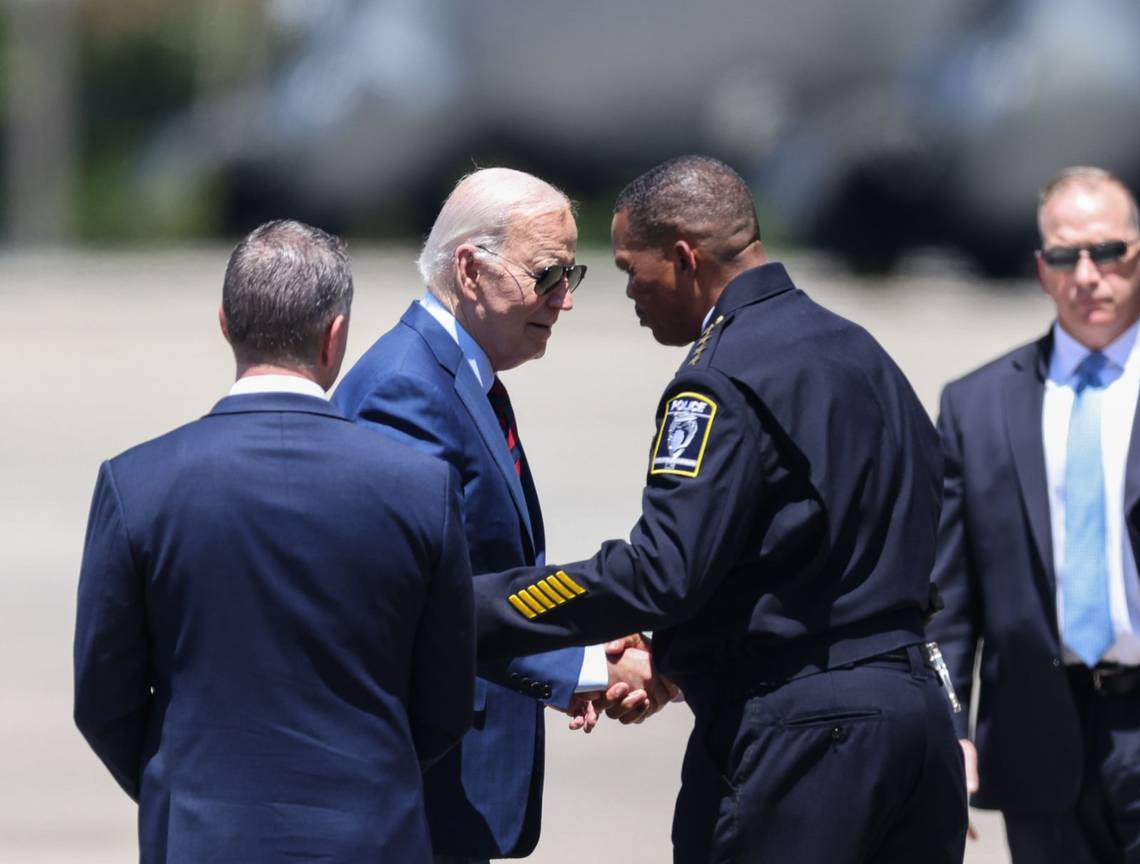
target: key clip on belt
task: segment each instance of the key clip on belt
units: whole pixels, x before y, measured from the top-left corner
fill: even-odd
[[[962,707],[952,683],[948,669],[945,663],[937,643],[932,641],[922,644],[921,649],[927,663],[938,676],[942,685],[945,690],[953,713],[961,713]]]

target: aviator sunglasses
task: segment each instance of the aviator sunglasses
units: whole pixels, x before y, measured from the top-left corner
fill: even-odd
[[[507,258],[482,245],[476,245],[477,248],[493,256],[508,262],[521,269],[535,281],[534,289],[537,296],[544,296],[559,285],[564,277],[567,280],[569,291],[573,292],[583,280],[587,270],[587,266],[583,264],[565,265],[554,265],[546,267],[538,272],[533,272],[517,262]]]
[[[1040,250],[1040,256],[1049,267],[1062,270],[1072,270],[1077,266],[1082,251],[1087,251],[1091,260],[1097,265],[1113,264],[1122,260],[1127,254],[1130,244],[1121,240],[1112,240],[1084,246],[1074,247],[1057,246]]]

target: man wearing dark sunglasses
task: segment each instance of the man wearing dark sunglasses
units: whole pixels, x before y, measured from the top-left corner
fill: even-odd
[[[1097,168],[1077,167],[1064,171],[1042,191],[1037,215],[1042,246],[1037,253],[1037,278],[1057,311],[1049,333],[945,387],[939,420],[946,466],[939,554],[933,575],[947,606],[931,625],[964,703],[977,702],[976,728],[968,728],[969,710],[955,717],[967,765],[968,786],[976,806],[1003,811],[1013,864],[1059,864],[1140,861],[1140,590],[1136,562],[1140,549],[1140,430],[1136,411],[1140,382],[1140,225],[1135,197],[1115,176]],[[979,651],[979,690],[972,689],[972,678]]]
[[[587,271],[576,259],[577,229],[568,198],[552,185],[523,172],[491,167],[462,179],[443,205],[417,262],[428,291],[362,356],[337,389],[333,402],[359,423],[447,461],[459,471],[463,484],[463,519],[474,573],[543,562],[544,534],[538,497],[500,373],[542,356],[560,315],[574,308],[573,292]],[[638,646],[609,658],[600,646],[566,649],[479,667],[471,730],[453,752],[425,774],[425,797],[436,862],[470,862],[529,855],[538,840],[542,800],[544,704],[576,714],[570,728],[590,728],[596,717],[585,695],[604,692],[607,701],[637,711],[662,705],[673,693],[653,676],[648,653]]]

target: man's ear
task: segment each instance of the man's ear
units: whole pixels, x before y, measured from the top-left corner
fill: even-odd
[[[1047,277],[1049,273],[1049,269],[1042,256],[1039,250],[1035,252],[1035,259],[1036,271],[1040,288],[1046,295],[1052,298],[1052,293],[1049,287],[1049,281]]]
[[[228,329],[224,311],[224,306],[219,303],[218,312],[218,319],[220,328],[223,336],[228,343],[231,341],[228,333]]]
[[[323,333],[318,369],[314,370],[316,382],[325,390],[330,390],[338,377],[346,351],[349,319],[346,314],[337,314]]]
[[[469,299],[474,299],[478,294],[478,283],[481,265],[477,257],[478,249],[472,244],[462,244],[456,249],[454,262],[456,270],[456,283],[459,287],[461,295]]]
[[[691,275],[696,272],[698,254],[696,249],[684,240],[676,240],[672,248],[675,264],[681,272],[687,272]]]
[[[347,343],[348,319],[344,314],[338,314],[330,323],[325,333],[322,346],[321,359],[322,365],[327,367],[335,364],[339,365],[343,357]]]

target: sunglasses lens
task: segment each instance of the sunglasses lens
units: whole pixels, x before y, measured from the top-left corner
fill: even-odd
[[[1127,244],[1123,241],[1116,240],[1100,243],[1089,247],[1089,254],[1093,261],[1099,264],[1115,263],[1122,259],[1125,255],[1127,251]]]
[[[587,265],[577,265],[569,266],[555,265],[544,269],[536,280],[535,291],[539,296],[545,295],[558,286],[564,277],[567,279],[569,291],[573,292],[585,275]]]
[[[1041,256],[1047,265],[1055,269],[1071,270],[1076,267],[1081,255],[1082,249],[1087,249],[1090,258],[1097,266],[1120,262],[1127,253],[1130,244],[1120,240],[1100,242],[1087,247],[1054,247],[1042,250]]]
[[[576,289],[583,279],[587,269],[586,265],[579,264],[570,268],[567,274],[569,289],[572,293]]]
[[[1080,256],[1080,249],[1069,247],[1053,247],[1051,248],[1042,250],[1041,254],[1042,258],[1049,267],[1057,269],[1073,269],[1076,265]]]
[[[541,296],[548,293],[558,285],[563,277],[564,269],[561,265],[554,266],[545,268],[539,275],[536,281],[535,288],[535,293]]]

